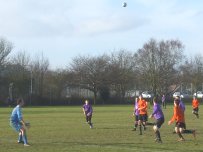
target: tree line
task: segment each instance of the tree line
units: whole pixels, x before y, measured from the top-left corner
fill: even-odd
[[[26,98],[27,104],[34,105],[49,105],[80,104],[84,98],[88,98],[95,104],[111,104],[118,103],[122,104],[127,102],[129,98],[134,96],[134,91],[151,91],[155,95],[167,94],[170,95],[177,89],[188,90],[192,93],[203,89],[203,56],[200,54],[187,58],[184,54],[185,47],[180,40],[165,40],[157,41],[156,39],[152,38],[148,41],[139,49],[135,51],[130,51],[123,49],[106,54],[95,56],[91,56],[87,55],[74,57],[71,62],[67,64],[66,68],[56,69],[50,69],[49,64],[49,60],[42,53],[33,58],[25,51],[21,51],[11,57],[11,53],[13,50],[13,44],[9,41],[3,38],[0,38],[0,105],[11,104],[18,97]],[[127,92],[131,92],[131,95],[126,96]],[[86,90],[86,96],[83,94]]]

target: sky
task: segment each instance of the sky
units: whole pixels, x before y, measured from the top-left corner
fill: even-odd
[[[145,44],[151,38],[158,40],[178,39],[185,45],[185,55],[190,56],[199,54],[203,54],[203,0],[126,0],[128,7],[122,7],[123,0],[0,0],[0,37],[12,42],[14,48],[11,55],[15,55],[20,51],[24,51],[32,56],[43,53],[44,56],[48,58],[52,69],[63,68],[69,65],[74,57],[79,55],[92,56],[107,54],[114,51],[118,51],[124,49],[135,52]]]

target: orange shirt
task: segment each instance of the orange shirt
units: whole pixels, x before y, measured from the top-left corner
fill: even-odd
[[[170,121],[172,122],[177,121],[175,122],[180,122],[185,123],[184,113],[179,106],[174,106],[174,112],[173,116]]]
[[[193,108],[197,108],[199,105],[199,101],[197,99],[193,99],[192,102],[192,106]]]
[[[138,106],[139,114],[144,115],[142,114],[147,114],[147,102],[143,99],[138,101]]]

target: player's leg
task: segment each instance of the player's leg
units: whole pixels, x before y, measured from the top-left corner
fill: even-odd
[[[91,121],[92,117],[92,115],[89,115],[88,118],[88,123],[90,126],[90,128],[93,128],[93,125]]]
[[[22,134],[23,133],[19,132],[18,141],[18,143],[23,143],[22,138]]]
[[[179,140],[177,141],[184,141],[185,140],[181,133],[181,129],[178,124],[175,128],[175,130],[179,137]]]
[[[198,107],[193,109],[193,114],[198,118],[199,118],[198,109],[199,111]]]
[[[138,121],[138,115],[136,115],[135,118],[135,128],[137,128],[138,124],[139,119]]]
[[[146,113],[144,116],[143,114],[142,120],[143,124],[142,122],[143,128],[145,131],[146,129],[146,124],[148,117],[148,115]]]
[[[88,117],[86,113],[86,123],[88,123]]]
[[[155,138],[156,136],[155,141],[156,142],[163,142],[161,140],[160,131],[159,133],[159,129],[156,124],[155,126],[154,124],[153,129],[155,133]]]
[[[156,142],[162,143],[160,132],[159,130],[164,122],[164,118],[161,118],[156,121],[154,126],[153,127],[154,133],[155,131],[156,139],[157,139]]]
[[[192,134],[194,138],[195,140],[196,138],[196,130],[192,130],[191,128],[191,130],[187,129],[183,129],[182,128],[181,133],[186,134]]]
[[[23,143],[24,141],[24,146],[29,146],[28,141],[27,143],[27,139],[26,130],[23,128],[21,128],[20,131],[22,135]]]
[[[142,134],[142,115],[139,115],[138,117],[139,121],[138,122],[140,133],[141,136]]]

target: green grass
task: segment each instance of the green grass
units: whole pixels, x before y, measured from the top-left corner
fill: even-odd
[[[191,106],[187,104],[186,111],[186,118],[187,128],[195,128],[197,131],[197,140],[194,140],[192,135],[184,135],[186,142],[177,142],[178,137],[176,134],[172,134],[174,127],[174,123],[170,126],[167,125],[168,120],[172,117],[172,106],[168,106],[167,109],[163,109],[165,116],[165,122],[161,129],[161,132],[163,143],[161,144],[154,143],[154,134],[150,125],[141,137],[137,131],[132,131],[134,120],[132,116],[133,106],[95,106],[94,109],[93,121],[94,125],[94,129],[90,129],[85,122],[81,107],[41,107],[25,108],[23,109],[24,119],[31,123],[31,127],[28,133],[28,140],[32,147],[25,147],[16,143],[17,139],[17,134],[9,125],[9,118],[12,108],[0,108],[0,152],[54,152],[129,152],[138,150],[140,152],[150,152],[155,151],[157,152],[162,151],[167,152],[178,151],[176,152],[185,151],[203,151],[203,125],[202,121],[203,113],[200,106],[200,119],[196,119],[194,115],[191,114]],[[149,109],[150,114],[153,109]],[[149,119],[150,123],[154,119]]]

